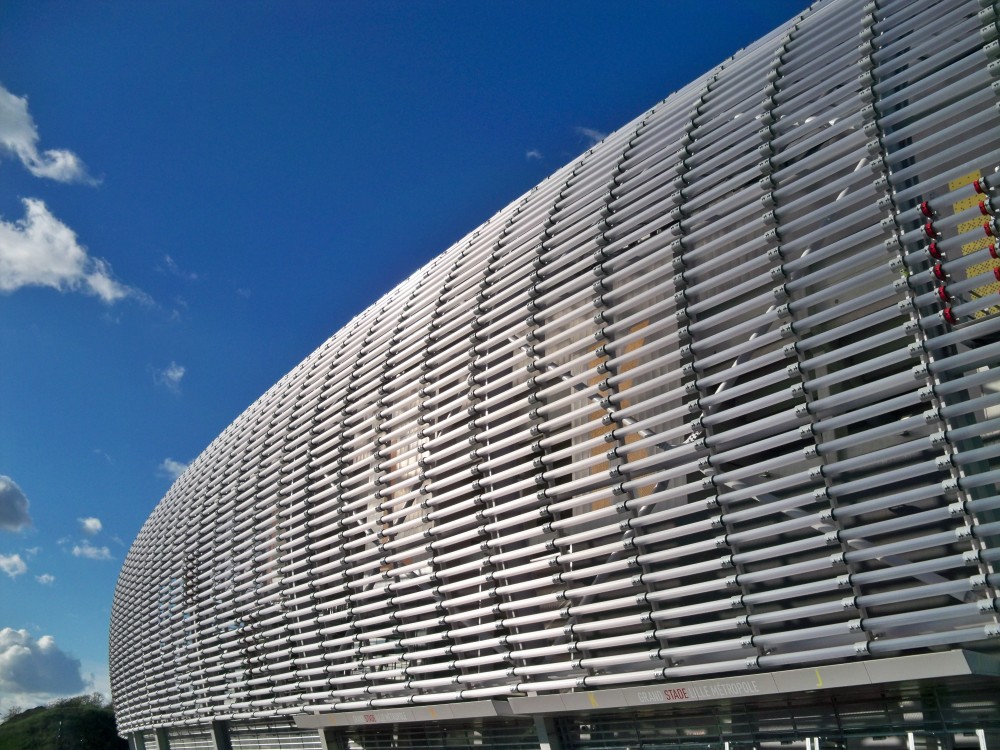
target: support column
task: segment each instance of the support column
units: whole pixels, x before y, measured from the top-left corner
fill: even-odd
[[[231,743],[229,737],[229,726],[227,721],[212,721],[209,727],[213,750],[231,750]]]
[[[347,750],[347,743],[341,732],[332,728],[320,728],[318,731],[323,750]]]
[[[545,717],[536,715],[534,718],[534,724],[539,743],[540,750],[562,750],[562,746],[554,718],[550,717]]]
[[[170,750],[168,732],[167,727],[160,727],[155,730],[156,746],[156,750]]]
[[[129,750],[147,750],[142,732],[133,732],[128,735]]]

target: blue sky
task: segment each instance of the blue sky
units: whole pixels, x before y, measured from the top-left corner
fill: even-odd
[[[381,294],[599,139],[802,10],[806,0],[631,2],[247,2],[242,3],[6,0],[0,6],[0,706],[38,704],[61,694],[107,689],[106,633],[115,580],[128,546],[174,476],[264,390]]]

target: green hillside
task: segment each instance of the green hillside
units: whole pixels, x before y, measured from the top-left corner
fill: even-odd
[[[47,707],[40,707],[22,711],[10,710],[0,726],[0,750],[126,750],[128,746],[126,741],[117,736],[113,711],[109,705],[104,704],[99,696],[83,696],[59,701]]]

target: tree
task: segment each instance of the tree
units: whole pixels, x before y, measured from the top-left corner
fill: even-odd
[[[6,720],[0,726],[0,750],[81,750],[127,750],[128,743],[117,735],[114,715],[109,704],[100,692],[57,700],[48,706],[25,710],[13,706],[5,712]]]

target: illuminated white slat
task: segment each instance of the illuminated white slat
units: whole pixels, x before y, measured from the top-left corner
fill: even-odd
[[[988,601],[920,609],[927,596],[980,596],[976,565],[995,558],[997,497],[997,449],[980,441],[996,429],[997,318],[966,296],[986,283],[990,250],[959,251],[976,208],[968,174],[990,177],[1000,158],[998,117],[972,2],[880,2],[873,14],[830,0],[610,136],[378,301],[263,395],[196,460],[150,517],[123,566],[112,617],[112,672],[121,726],[126,730],[220,718],[424,703],[708,675],[971,642],[987,637]],[[934,272],[919,204],[930,194],[945,258]],[[952,327],[939,312],[937,273],[950,274]],[[745,616],[748,604],[794,601],[795,607]],[[891,602],[901,613],[853,619],[855,607],[878,609]],[[783,630],[789,617],[808,624]]]

